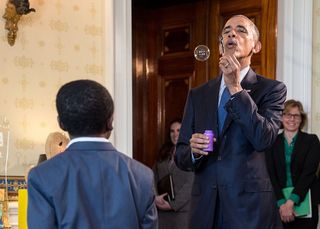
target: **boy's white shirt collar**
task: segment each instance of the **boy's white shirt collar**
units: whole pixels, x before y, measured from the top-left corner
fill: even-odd
[[[76,137],[78,138],[73,138],[68,144],[66,148],[67,148],[72,144],[78,142],[109,142],[109,140],[105,138],[101,137]]]

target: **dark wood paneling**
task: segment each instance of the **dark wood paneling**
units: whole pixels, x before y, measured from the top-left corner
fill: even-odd
[[[151,167],[155,161],[155,158],[159,148],[165,141],[169,123],[176,118],[182,118],[184,106],[188,91],[195,80],[195,60],[193,56],[193,50],[195,46],[195,39],[201,37],[194,31],[197,27],[195,20],[200,16],[196,16],[197,3],[191,3],[166,7],[162,7],[158,9],[144,9],[141,15],[141,8],[133,10],[134,25],[133,30],[133,54],[135,63],[133,87],[137,87],[134,91],[133,98],[134,122],[133,126],[134,130],[134,157]],[[205,73],[198,77],[208,77]],[[204,19],[198,19],[198,24]],[[198,82],[205,82],[205,78]]]
[[[179,5],[183,5],[187,3],[190,3],[198,1],[196,0],[133,0],[132,3],[133,7],[143,7],[149,9],[156,9],[173,6]]]
[[[159,63],[158,61],[159,67],[159,75],[165,76],[172,75],[178,75],[182,73],[193,73],[194,69],[195,60],[191,53],[187,55],[180,55],[179,57],[173,58],[175,57],[163,58],[159,59]]]
[[[191,30],[190,25],[186,24],[188,25],[181,25],[177,27],[173,28],[167,28],[163,30],[162,35],[162,47],[161,54],[164,55],[179,53],[187,52],[190,51],[191,46],[190,48],[191,39],[190,34]]]
[[[231,15],[238,14],[243,14],[245,15],[253,10],[260,10],[262,6],[261,7],[261,2],[264,0],[221,0],[219,1],[220,5],[220,14],[227,14]]]
[[[149,114],[147,105],[147,90],[145,90],[148,84],[146,77],[146,64],[145,66],[146,51],[145,47],[147,34],[143,32],[145,30],[145,26],[143,22],[146,18],[145,12],[143,9],[139,9],[139,14],[134,15],[133,32],[132,36],[134,53],[133,58],[133,88],[132,86],[133,94],[133,156],[139,160],[143,162],[147,161],[146,156],[146,147],[144,137],[144,133],[146,133],[146,126],[145,124],[148,120],[142,117],[148,117]]]
[[[265,0],[261,2],[262,7],[261,28],[260,26],[261,36],[262,47],[261,54],[261,73],[266,76],[275,80],[276,76],[276,65],[277,41],[276,43],[277,35],[276,33],[277,29],[277,0],[273,0],[265,1]]]
[[[169,127],[171,121],[182,117],[183,114],[185,101],[188,93],[191,82],[191,75],[182,75],[180,76],[173,76],[161,77],[161,97],[160,95],[161,106],[160,110],[163,111],[162,114],[161,120],[164,120],[161,124],[161,128],[162,132],[161,134],[162,138],[162,141],[165,141],[166,137],[165,135],[168,133]]]

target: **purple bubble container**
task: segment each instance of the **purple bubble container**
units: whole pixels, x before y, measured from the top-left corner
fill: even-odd
[[[205,136],[209,137],[209,143],[207,148],[203,149],[203,151],[210,152],[214,151],[213,150],[213,144],[214,134],[212,130],[205,130],[204,135],[207,135]]]

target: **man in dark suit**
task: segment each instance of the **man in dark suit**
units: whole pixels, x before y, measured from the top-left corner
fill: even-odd
[[[195,178],[192,193],[192,207],[191,228],[196,229],[216,228],[233,229],[265,229],[282,228],[265,162],[265,156],[264,151],[275,141],[280,125],[281,115],[286,95],[286,88],[284,84],[258,75],[250,67],[252,55],[260,51],[259,31],[252,21],[242,15],[236,15],[227,21],[222,31],[220,51],[222,55],[219,62],[219,66],[222,72],[221,76],[199,87],[193,89],[189,92],[175,157],[177,165],[183,170],[195,170]],[[205,130],[213,130],[216,137],[213,153],[204,151],[210,140],[203,134]]]
[[[34,229],[54,228],[87,229],[92,228],[96,229],[113,228],[157,228],[157,211],[154,203],[155,198],[153,186],[153,174],[151,170],[138,162],[117,151],[107,139],[111,134],[114,108],[112,99],[107,89],[95,81],[87,80],[78,80],[66,84],[61,87],[57,95],[56,102],[60,127],[69,133],[71,140],[68,145],[66,151],[41,164],[30,171],[28,179],[28,227]]]

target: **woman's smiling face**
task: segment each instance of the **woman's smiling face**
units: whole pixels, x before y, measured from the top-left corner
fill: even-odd
[[[295,132],[298,131],[302,120],[301,119],[301,114],[298,107],[295,107],[297,106],[289,108],[284,114],[283,112],[282,121],[284,128],[285,131]]]

